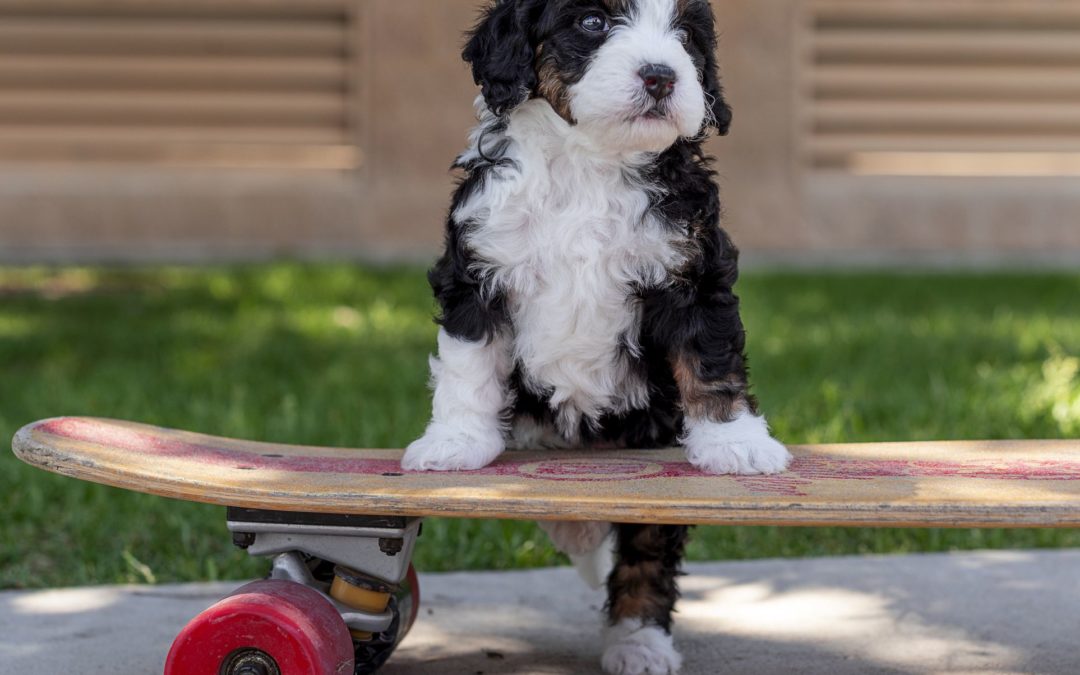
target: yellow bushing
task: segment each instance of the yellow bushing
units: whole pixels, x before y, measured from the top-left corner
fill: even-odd
[[[334,599],[354,609],[373,614],[379,614],[385,611],[388,606],[391,596],[389,592],[367,589],[356,585],[339,574],[336,574],[331,585],[330,594]],[[369,640],[373,637],[370,632],[350,631],[353,637],[358,640]]]

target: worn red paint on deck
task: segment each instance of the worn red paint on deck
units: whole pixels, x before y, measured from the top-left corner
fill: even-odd
[[[785,496],[805,496],[805,489],[815,481],[828,480],[868,481],[883,478],[944,478],[949,477],[1006,481],[1080,481],[1080,461],[1017,460],[1001,461],[994,460],[953,462],[939,461],[871,460],[823,456],[797,457],[789,472],[778,476],[740,476],[733,479],[754,494]],[[261,470],[306,473],[372,475],[393,475],[402,473],[397,460],[386,459],[283,455],[227,448],[164,437],[85,419],[62,418],[44,422],[37,428],[47,434],[76,441],[119,448],[130,452],[191,461],[238,470]],[[509,476],[560,482],[634,481],[658,478],[701,478],[703,474],[686,462],[654,461],[621,457],[556,458],[539,461],[514,461],[512,452],[485,469],[463,473],[480,476]]]
[[[86,418],[63,418],[27,425],[14,436],[12,450],[27,463],[66,476],[165,497],[225,505],[340,514],[437,516],[469,518],[527,518],[645,523],[789,525],[802,526],[847,525],[882,527],[1080,527],[1080,441],[992,441],[794,446],[795,461],[790,471],[778,476],[706,476],[690,466],[679,449],[508,452],[484,471],[452,473],[405,473],[399,467],[401,450],[303,447],[215,437],[121,421]]]

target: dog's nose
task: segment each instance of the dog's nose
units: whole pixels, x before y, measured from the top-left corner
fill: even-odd
[[[669,96],[673,93],[677,79],[675,71],[669,66],[658,64],[647,64],[639,70],[639,75],[643,81],[646,90],[655,100],[659,101]]]

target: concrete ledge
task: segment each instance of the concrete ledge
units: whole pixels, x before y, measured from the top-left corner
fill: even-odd
[[[1076,673],[1080,664],[1080,552],[997,553],[721,563],[689,566],[676,635],[687,661],[683,675],[713,675],[717,673],[864,675],[871,673]],[[586,592],[569,569],[503,573],[424,575],[421,580],[423,606],[420,622],[384,671],[388,675],[579,675],[598,672],[600,593]],[[172,637],[186,621],[237,584],[136,587],[0,593],[0,661],[3,672],[36,675],[64,673],[134,675],[159,672]]]

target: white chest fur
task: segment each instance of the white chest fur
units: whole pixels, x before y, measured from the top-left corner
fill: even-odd
[[[511,142],[507,155],[515,164],[505,167],[453,215],[459,222],[472,221],[468,243],[482,262],[487,279],[508,298],[514,327],[514,353],[532,390],[549,394],[563,434],[572,438],[583,418],[596,420],[603,413],[645,406],[649,396],[645,385],[629,366],[627,356],[640,348],[636,343],[641,313],[633,295],[635,286],[661,283],[681,260],[673,236],[649,211],[649,192],[625,157],[604,157],[575,142],[572,130],[543,103],[517,110],[506,134]]]

